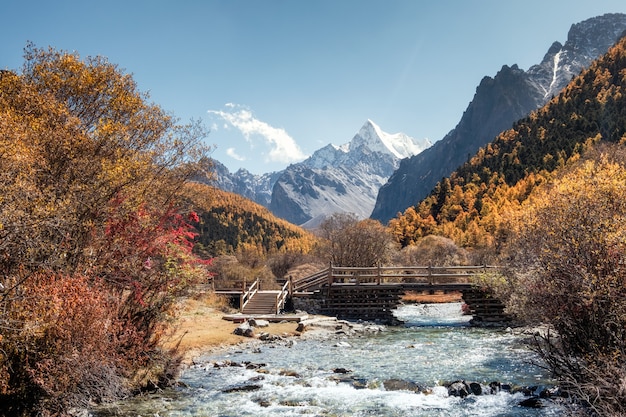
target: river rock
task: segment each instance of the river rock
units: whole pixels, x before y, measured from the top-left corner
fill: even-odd
[[[566,392],[561,390],[561,388],[557,386],[558,387],[544,388],[544,389],[540,391],[539,396],[541,398],[547,399],[551,398],[560,397],[567,398],[568,396]]]
[[[494,381],[489,383],[490,393],[492,394],[496,394],[500,391],[501,387],[501,383],[498,381]]]
[[[254,328],[248,323],[250,322],[245,322],[241,324],[236,328],[235,329],[233,333],[236,335],[247,337],[254,337]]]
[[[262,407],[266,408],[270,406],[271,406],[271,401],[261,398],[256,398],[252,401],[254,401]]]
[[[246,369],[259,369],[264,367],[267,365],[264,363],[260,363],[244,362]]]
[[[345,368],[334,368],[333,371],[334,373],[339,374],[347,374],[352,372],[352,371]]]
[[[245,384],[240,384],[229,387],[222,390],[223,393],[246,392],[247,392],[259,390],[262,388],[262,385],[256,384],[251,384],[243,383]]]
[[[248,323],[253,327],[257,327],[262,328],[267,327],[270,325],[269,321],[265,320],[251,318],[251,319],[248,320]]]
[[[279,372],[279,375],[284,376],[299,378],[300,378],[300,376],[296,371],[290,370],[284,370],[284,369]]]
[[[477,395],[477,396],[482,395],[482,385],[476,382],[471,382],[470,384],[469,382],[469,387],[472,394]]]
[[[530,397],[518,403],[519,406],[529,408],[543,408],[544,404],[542,400],[538,397]]]
[[[459,397],[464,398],[468,396],[471,392],[470,388],[465,381],[454,381],[447,387],[449,396]]]
[[[281,340],[283,339],[281,336],[277,335],[272,335],[268,333],[264,332],[259,335],[259,340],[264,341],[270,341],[268,342]]]
[[[232,366],[232,362],[229,360],[222,360],[224,361],[219,361],[213,362],[213,367],[216,368],[222,368]],[[206,367],[205,370],[208,370],[208,367]]]
[[[384,380],[383,385],[386,391],[412,391],[418,393],[422,391],[422,387],[412,381],[408,381],[397,379]]]

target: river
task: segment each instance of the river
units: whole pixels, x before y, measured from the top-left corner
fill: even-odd
[[[326,416],[330,417],[365,416],[559,416],[563,411],[551,401],[544,401],[545,407],[539,409],[520,407],[519,403],[526,398],[523,393],[500,390],[495,394],[468,396],[464,398],[449,396],[445,383],[459,380],[481,383],[483,392],[490,392],[489,383],[495,381],[513,388],[527,386],[550,386],[546,372],[535,364],[539,359],[522,344],[522,338],[509,330],[480,329],[468,326],[469,317],[461,315],[460,303],[445,304],[407,305],[399,308],[396,315],[405,322],[405,326],[389,327],[384,331],[357,337],[270,343],[228,350],[218,355],[204,357],[182,374],[181,381],[185,387],[165,391],[156,395],[124,401],[96,412],[98,417],[113,416],[211,416],[228,417],[257,416]],[[247,366],[215,367],[215,363],[228,363]]]

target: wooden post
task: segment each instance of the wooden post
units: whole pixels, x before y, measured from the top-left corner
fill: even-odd
[[[428,280],[430,285],[434,284],[433,283],[432,272],[432,267],[430,263],[429,262],[428,269]]]
[[[377,267],[377,285],[380,285],[381,283],[381,267],[380,262]]]
[[[240,311],[244,310],[243,309],[245,293],[246,293],[246,280],[244,277],[242,284],[242,291],[240,297]]]
[[[333,267],[332,260],[329,265],[328,279],[328,283],[329,287],[332,286],[333,282]]]

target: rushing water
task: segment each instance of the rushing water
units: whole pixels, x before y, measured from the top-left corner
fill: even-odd
[[[549,385],[543,370],[531,364],[537,360],[522,344],[520,338],[509,331],[471,328],[467,323],[469,318],[461,315],[459,303],[438,305],[412,305],[400,307],[396,314],[407,325],[388,328],[383,332],[350,338],[322,340],[298,340],[294,343],[270,343],[244,349],[230,350],[220,355],[202,358],[202,364],[186,369],[181,380],[187,387],[160,393],[155,397],[134,399],[100,411],[98,415],[144,416],[216,416],[225,417],[256,416],[502,416],[556,416],[561,414],[558,406],[548,401],[542,409],[520,407],[524,394],[501,391],[495,394],[483,395],[470,395],[464,398],[450,396],[443,384],[457,380],[478,381],[486,392],[490,382],[497,381],[515,386]],[[398,380],[407,386],[402,390],[392,390],[385,381]],[[221,361],[252,365],[215,367]],[[350,373],[335,373],[340,367]]]

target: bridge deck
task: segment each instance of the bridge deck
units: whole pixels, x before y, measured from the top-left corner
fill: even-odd
[[[500,268],[487,266],[423,267],[385,267],[363,268],[335,267],[331,266],[327,269],[298,280],[290,280],[290,294],[302,297],[312,297],[318,299],[322,314],[328,314],[350,319],[372,320],[393,323],[398,320],[393,316],[393,311],[400,303],[401,296],[408,291],[425,292],[433,292],[437,291],[461,293],[475,319],[479,321],[501,321],[507,317],[503,314],[504,306],[492,297],[486,294],[470,281],[473,276],[493,271]]]

